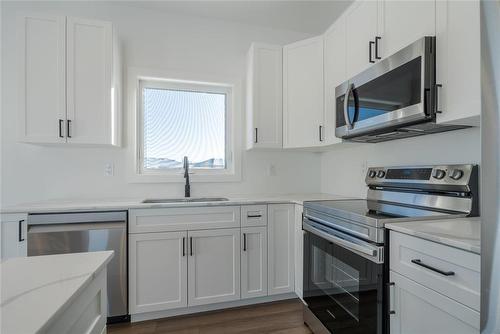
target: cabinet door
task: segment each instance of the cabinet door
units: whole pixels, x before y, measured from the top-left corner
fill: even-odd
[[[16,257],[23,257],[27,256],[27,214],[10,214],[8,215],[2,215],[1,220],[1,259],[4,259]]]
[[[269,295],[285,293],[294,291],[294,227],[295,223],[294,218],[294,204],[273,204],[268,206],[268,291]]]
[[[114,121],[112,117],[112,93],[111,89],[112,77],[112,64],[113,54],[112,27],[111,23],[77,18],[67,17],[67,120],[67,132],[68,142],[87,144],[112,144],[114,136],[111,132]]]
[[[346,65],[347,77],[350,78],[367,68],[371,64],[369,60],[370,45],[369,42],[374,41],[377,34],[378,20],[378,14],[377,1],[363,0],[354,3],[348,10],[345,15],[346,25]],[[372,46],[372,60],[375,61],[374,49]]]
[[[131,314],[164,310],[187,306],[187,231],[180,232],[133,234],[129,235],[129,289],[130,293],[129,300]]]
[[[240,228],[236,229],[225,229],[190,231],[188,233],[189,238],[188,283],[188,305],[191,306],[208,304],[236,300],[240,299]]]
[[[66,50],[65,41],[65,17],[51,16],[24,16],[19,19],[19,60],[20,64],[19,71],[19,139],[24,142],[41,143],[53,143],[66,142],[65,133],[66,110],[65,81],[65,54]]]
[[[390,322],[390,330],[392,334],[413,334],[430,333],[453,334],[464,334],[479,333],[479,326],[480,316],[478,312],[467,307],[433,290],[427,288],[403,276],[391,271],[390,274],[390,280],[395,283],[391,288],[390,307],[395,313],[391,315]]]
[[[417,40],[425,36],[435,36],[436,30],[436,23],[435,10],[436,1],[432,0],[409,0],[397,1],[386,0],[380,1],[379,14],[381,25],[379,34],[382,38],[378,43],[379,55],[382,59],[396,52]]]
[[[283,110],[284,124],[283,122],[284,147],[288,148],[317,146],[321,144],[323,138],[319,138],[323,130],[319,128],[324,126],[323,113],[323,93],[324,89],[323,74],[323,37],[321,36],[301,41],[284,47],[283,52]]]
[[[347,79],[346,74],[346,27],[345,16],[341,16],[327,31],[324,36],[324,85],[325,89],[324,96],[324,118],[325,122],[324,137],[325,144],[334,144],[343,141],[339,138],[335,137],[336,113],[335,88]]]
[[[295,222],[294,231],[295,267],[294,279],[295,285],[295,292],[299,298],[303,299],[303,262],[304,248],[303,250],[304,242],[304,232],[302,229],[302,223],[303,205],[295,205],[295,213],[294,220]]]
[[[263,226],[261,227],[247,227],[241,229],[242,246],[241,259],[241,298],[250,298],[263,296],[267,296],[267,227]]]
[[[481,71],[480,36],[480,1],[436,1],[436,20],[437,24],[436,39],[436,82],[443,85],[438,91],[438,108],[442,113],[437,114],[437,123],[443,123],[463,125],[479,126],[481,107],[481,84],[480,75]]]
[[[248,60],[247,85],[247,148],[282,148],[282,78],[283,67],[282,62],[282,46],[254,43],[249,51]]]

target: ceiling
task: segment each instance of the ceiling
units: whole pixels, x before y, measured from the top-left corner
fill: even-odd
[[[206,0],[204,1],[124,1],[123,4],[134,7],[190,16],[229,21],[278,29],[289,30],[313,34],[321,33],[332,24],[337,17],[347,8],[352,1],[337,0],[323,1],[316,1],[312,0],[306,1],[242,1],[238,0],[226,1],[214,1]]]

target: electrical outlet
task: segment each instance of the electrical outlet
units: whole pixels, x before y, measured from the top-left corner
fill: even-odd
[[[107,163],[106,165],[105,163],[104,172],[105,176],[113,176],[114,174],[114,164],[112,163]]]
[[[276,176],[276,168],[274,164],[270,164],[268,165],[267,174],[269,176]]]

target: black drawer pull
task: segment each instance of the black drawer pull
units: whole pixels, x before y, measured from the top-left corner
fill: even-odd
[[[443,271],[437,268],[431,266],[424,263],[419,259],[414,259],[410,261],[415,264],[423,267],[438,273],[445,276],[452,276],[456,274],[452,271]]]
[[[260,218],[263,216],[261,215],[247,215],[247,218]]]
[[[243,251],[246,251],[247,249],[246,234],[247,233],[243,233]]]

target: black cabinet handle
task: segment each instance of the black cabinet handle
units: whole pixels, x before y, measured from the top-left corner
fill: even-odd
[[[410,261],[415,264],[423,267],[430,270],[438,273],[445,276],[452,276],[456,274],[452,271],[443,271],[437,268],[436,268],[424,263],[419,259],[414,259]]]
[[[319,141],[322,142],[323,140],[323,126],[321,125],[319,125]]]
[[[243,251],[246,251],[247,246],[246,245],[246,233],[243,233]]]
[[[263,216],[261,215],[247,215],[247,218],[260,218]]]
[[[192,239],[194,238],[190,237],[190,256],[193,256],[193,246]]]
[[[375,38],[375,59],[382,59],[379,55],[379,51],[378,53],[379,47],[379,42],[381,39],[381,37],[377,36]]]
[[[63,134],[62,133],[62,125],[64,121],[63,119],[59,119],[58,124],[59,132],[59,136],[60,138],[64,138]]]
[[[254,143],[258,143],[258,128],[254,128]]]
[[[395,286],[395,283],[393,282],[388,282],[387,285],[387,299],[388,301],[389,315],[394,315],[396,313],[395,310],[392,310],[390,309],[391,305],[390,306],[391,301],[390,288],[391,286]]]
[[[23,222],[25,222],[24,218],[23,220],[20,220],[18,224],[18,241],[21,242],[25,240],[25,238],[23,238],[22,228]]]
[[[372,50],[375,43],[374,41],[369,41],[369,62],[371,63],[375,63],[375,61],[371,58],[373,58],[372,55]]]
[[[439,88],[442,88],[442,84],[436,84],[435,87],[435,112],[438,113],[442,113],[442,110],[439,110],[439,101],[438,96],[439,98]]]
[[[70,132],[71,120],[67,120],[67,137],[70,138],[71,138]]]
[[[182,240],[182,256],[184,257],[186,255],[185,252],[185,237],[183,237]]]

